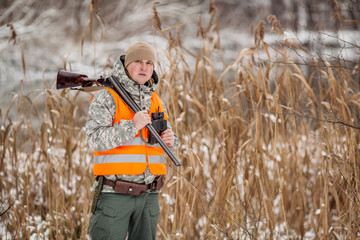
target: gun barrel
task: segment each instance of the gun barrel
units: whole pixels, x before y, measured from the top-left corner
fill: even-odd
[[[109,78],[115,88],[115,89],[120,96],[128,105],[131,110],[135,113],[139,111],[141,111],[138,105],[137,105],[129,94],[120,83],[115,76],[110,76]],[[149,124],[145,126],[149,131],[155,138],[166,153],[176,166],[180,166],[181,164],[174,154],[172,152],[170,149],[164,142],[155,129],[151,124]]]
[[[82,74],[74,73],[61,70],[59,72],[58,70],[57,79],[56,88],[59,89],[74,87],[79,86],[83,86],[84,82],[87,82],[89,79],[86,75]]]

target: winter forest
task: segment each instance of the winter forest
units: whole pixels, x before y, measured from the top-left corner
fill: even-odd
[[[154,1],[88,0],[78,1],[0,0],[0,239],[90,239],[88,230],[94,191],[92,187],[95,179],[92,172],[93,154],[86,145],[84,128],[90,99],[97,93],[56,88],[56,77],[59,69],[87,75],[91,77],[108,76],[117,57],[125,53],[127,47],[137,41],[146,41],[155,48],[157,57],[155,68],[161,80],[156,90],[167,106],[174,131],[179,137],[181,145],[174,153],[182,164],[178,168],[166,157],[167,172],[165,184],[160,193],[160,218],[157,228],[157,239],[360,239],[360,2],[356,0],[214,0]]]

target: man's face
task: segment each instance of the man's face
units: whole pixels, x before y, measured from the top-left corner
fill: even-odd
[[[148,81],[151,77],[153,72],[154,66],[151,60],[137,60],[132,62],[126,67],[126,68],[131,78],[132,79],[139,84],[142,85]]]

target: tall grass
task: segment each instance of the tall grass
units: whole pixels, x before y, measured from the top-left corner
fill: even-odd
[[[66,91],[58,92],[48,88],[44,83],[45,89],[25,93],[21,90],[13,96],[12,100],[1,120],[1,141],[2,145],[1,164],[1,189],[2,199],[1,204],[6,205],[13,204],[9,212],[2,217],[5,228],[1,232],[3,239],[21,239],[36,235],[40,238],[48,235],[53,239],[59,239],[69,236],[85,237],[85,231],[81,231],[82,225],[89,220],[80,220],[89,213],[88,207],[91,196],[89,189],[91,185],[91,175],[90,156],[85,147],[83,125],[86,118],[86,112],[81,112],[80,106],[84,103],[77,94],[73,95]],[[17,113],[16,119],[12,119],[7,116],[13,108]]]
[[[348,68],[335,68],[329,63],[313,62],[309,74],[293,61],[291,54],[293,46],[286,42],[272,47],[263,40],[265,22],[260,22],[254,32],[255,46],[240,51],[237,59],[219,73],[215,65],[216,56],[221,52],[220,33],[216,18],[216,9],[211,5],[209,23],[205,27],[199,20],[199,36],[202,40],[202,48],[196,53],[182,47],[180,35],[176,35],[177,27],[163,32],[154,4],[154,31],[167,39],[169,48],[163,51],[170,67],[158,66],[161,81],[158,91],[161,96],[169,96],[166,100],[172,124],[182,143],[176,153],[183,165],[176,169],[169,160],[167,182],[160,195],[161,215],[158,227],[158,239],[357,239],[360,235],[360,201],[359,186],[360,154],[359,83],[355,79],[359,65]],[[13,204],[2,217],[2,239],[17,239],[34,237],[56,239],[72,238],[86,239],[93,191],[89,191],[94,179],[91,170],[91,153],[86,147],[83,127],[86,119],[86,109],[90,95],[86,93],[53,90],[53,86],[47,87],[44,80],[44,88],[27,93],[22,89],[12,95],[11,105],[1,108],[1,145],[0,172],[1,204],[5,207]],[[273,16],[270,20],[275,29],[281,29]],[[16,112],[16,117],[9,117],[12,110]]]

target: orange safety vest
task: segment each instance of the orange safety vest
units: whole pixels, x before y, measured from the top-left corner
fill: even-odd
[[[139,131],[133,139],[116,148],[104,151],[94,151],[94,159],[93,172],[95,176],[100,175],[138,175],[144,173],[148,165],[150,172],[156,175],[166,175],[166,169],[164,155],[164,151],[158,143],[154,144],[149,144],[143,141],[148,139],[149,134],[147,129],[145,128]],[[120,120],[132,120],[135,115],[123,101],[115,91],[109,88],[105,88],[112,94],[116,104],[116,109],[113,124],[120,123]],[[161,100],[157,93],[154,91],[151,98],[151,105],[149,115],[155,112],[164,112],[164,119],[168,121],[168,117],[164,110]]]

